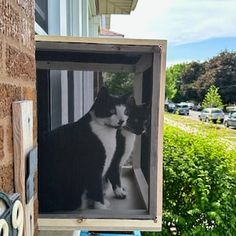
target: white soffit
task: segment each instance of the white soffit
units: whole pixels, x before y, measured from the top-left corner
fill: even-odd
[[[130,12],[134,10],[137,4],[138,0],[96,0],[96,4],[97,14],[130,14]]]

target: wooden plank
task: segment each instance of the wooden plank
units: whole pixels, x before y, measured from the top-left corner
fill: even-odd
[[[148,197],[149,190],[148,185],[142,172],[141,168],[136,168],[138,169],[134,169],[134,172],[137,184],[139,187],[140,192],[143,198],[143,200],[145,204],[147,209],[148,209],[148,204],[149,206],[148,202],[149,196]]]
[[[83,210],[77,210],[69,212],[63,213],[65,212],[59,213],[54,213],[56,214],[51,213],[47,214],[40,214],[40,218],[60,219],[67,218],[67,219],[80,218],[101,219],[101,218],[112,219],[133,219],[148,220],[152,219],[150,215],[148,214],[147,210],[141,209],[108,209],[104,210],[100,209],[85,209]]]
[[[152,54],[144,54],[139,60],[136,64],[136,70],[134,71],[139,72],[143,72],[152,66]]]
[[[143,73],[135,73],[134,84],[133,92],[134,94],[135,99],[137,104],[141,104],[142,102],[142,87]],[[133,155],[133,167],[136,168],[140,168],[141,164],[141,136],[139,135],[140,136],[136,136],[134,148]]]
[[[166,69],[166,56],[167,44],[165,43],[162,47],[161,53],[161,57],[160,80],[159,84],[160,89],[159,94],[159,99],[158,128],[159,126],[158,133],[157,157],[158,155],[157,163],[157,210],[156,208],[157,215],[162,215],[163,195],[163,135],[164,129],[163,131],[164,125],[164,109],[165,89]]]
[[[13,110],[13,129],[14,151],[14,171],[15,191],[21,194],[21,201],[23,205],[25,217],[24,222],[24,236],[32,236],[34,233],[34,208],[33,210],[34,202],[32,197],[31,201],[26,205],[26,191],[25,187],[26,173],[26,158],[28,153],[33,147],[33,101],[22,101],[20,102],[14,102],[12,106]]]
[[[162,52],[163,55],[159,54],[161,53],[155,52],[153,59],[153,83],[152,106],[152,113],[151,146],[150,169],[150,197],[149,208],[150,214],[154,216],[157,215],[162,215],[162,184],[163,175],[162,177],[163,159],[163,131],[164,109],[164,75],[162,74],[164,70],[164,65],[162,61],[162,56],[163,56],[165,60],[165,52]]]
[[[158,145],[158,132],[159,128],[158,126],[159,110],[158,112],[160,100],[159,102],[160,80],[160,54],[155,53],[153,59],[153,80],[152,93],[151,126],[151,141],[150,160],[150,164],[149,169],[150,167],[149,192],[150,199],[149,204],[149,210],[151,214],[152,214],[154,218],[156,214],[157,202],[157,187],[158,183],[157,176],[157,159],[160,157],[157,155]]]
[[[37,61],[36,64],[37,69],[56,70],[63,70],[82,71],[111,72],[133,72],[135,71],[135,67],[134,65],[120,64],[113,64],[93,63],[87,63],[73,62],[69,62],[49,61]]]
[[[166,43],[166,40],[160,40],[142,39],[138,39],[118,38],[97,38],[85,37],[65,36],[61,36],[35,35],[35,41],[38,42],[54,42],[54,43],[58,42],[77,43],[96,44],[106,44],[111,45],[109,44],[120,45],[130,45],[149,46],[154,46],[165,47]]]
[[[122,219],[124,220],[118,219],[81,219],[77,218],[71,219],[51,219],[39,218],[38,220],[39,230],[51,230],[56,231],[67,230],[71,231],[72,230],[78,230],[101,231],[131,231],[135,230],[150,231],[160,231],[161,229],[161,217],[157,217],[157,219],[153,220],[132,220]]]
[[[135,45],[131,46],[125,45],[116,45],[110,44],[112,45],[104,44],[81,43],[69,42],[53,42],[37,41],[36,44],[36,50],[45,51],[51,51],[64,52],[62,51],[69,52],[98,52],[106,54],[106,53],[110,53],[114,52],[119,53],[130,53],[134,54],[141,53],[152,53],[153,51],[153,46],[141,46]]]

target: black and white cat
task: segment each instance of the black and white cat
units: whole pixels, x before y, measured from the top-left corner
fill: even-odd
[[[130,97],[127,102],[125,113],[128,117],[126,125],[117,131],[116,140],[117,144],[115,153],[110,166],[104,178],[106,186],[109,180],[110,181],[116,198],[122,199],[126,198],[126,193],[125,188],[122,187],[121,182],[121,168],[129,158],[133,150],[136,137],[136,135],[142,135],[146,130],[146,126],[148,121],[149,115],[149,105],[145,104],[137,105],[136,104],[134,97]]]
[[[103,185],[102,181],[110,165],[116,149],[116,137],[117,129],[126,125],[128,116],[125,113],[126,108],[127,96],[114,97],[110,95],[105,87],[102,87],[90,111],[77,122],[71,123],[58,128],[48,133],[45,137],[42,148],[39,169],[39,186],[40,212],[45,212],[74,210],[81,207],[83,197],[86,192],[86,198],[92,202],[94,208],[106,209],[103,193]]]

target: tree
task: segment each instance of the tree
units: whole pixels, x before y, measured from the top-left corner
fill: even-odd
[[[211,85],[214,85],[218,87],[224,104],[232,103],[236,103],[236,93],[234,92],[236,87],[236,52],[223,51],[214,57],[204,62],[193,62],[186,64],[186,68],[178,76],[178,80],[176,81],[176,85],[177,91],[173,100],[176,102],[179,102],[185,100],[192,100],[198,103],[202,101],[204,97]]]
[[[172,66],[167,69],[166,74],[166,80],[165,93],[165,97],[170,100],[171,100],[175,97],[178,90],[178,84],[180,80],[181,75],[185,69],[186,68],[186,64],[184,63],[180,64],[177,64]]]
[[[203,101],[202,105],[204,108],[209,107],[217,107],[222,108],[223,106],[222,100],[220,95],[218,91],[220,89],[213,85],[209,88],[209,89]]]
[[[123,94],[128,93],[132,93],[133,89],[133,84],[134,74],[132,73],[127,73],[122,72],[118,73],[105,73],[103,74],[105,79],[105,84],[108,88],[112,94],[122,95]]]
[[[205,73],[205,63],[197,62],[198,61],[193,61],[187,65],[187,67],[183,74],[181,76],[182,83],[181,88],[183,100],[195,101],[196,103],[200,103],[202,100],[198,93],[199,88],[196,86],[195,81],[197,81],[200,76]]]
[[[200,76],[196,81],[196,85],[199,89],[199,95],[200,97],[205,94],[208,89],[211,85],[215,85],[218,87],[221,94],[222,98],[224,104],[230,103],[234,103],[236,100],[236,95],[235,91],[236,87],[236,52],[231,52],[226,51],[222,52],[205,63],[205,73]]]
[[[170,69],[167,69],[166,73],[166,77],[165,94],[165,98],[169,100],[172,100],[175,95],[177,91],[176,86],[176,79],[173,75],[171,69],[173,68],[168,68]]]

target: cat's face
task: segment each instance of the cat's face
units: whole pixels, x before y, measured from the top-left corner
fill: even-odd
[[[127,120],[128,116],[125,114],[126,106],[127,99],[126,96],[121,96],[117,97],[113,96],[110,95],[105,87],[104,87],[102,88],[101,88],[98,95],[96,99],[93,107],[96,119],[99,124],[115,128],[118,128],[126,125]]]
[[[130,97],[127,103],[127,107],[125,112],[128,116],[127,123],[125,127],[128,130],[133,133],[137,135],[143,134],[146,131],[147,127],[148,120],[150,115],[149,114],[149,105],[146,104],[136,105],[135,99],[132,97]]]

